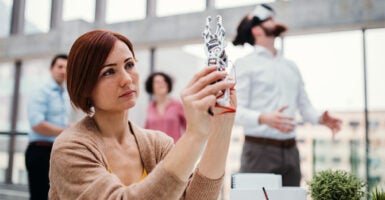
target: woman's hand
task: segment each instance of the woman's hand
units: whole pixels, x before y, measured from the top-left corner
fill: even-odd
[[[187,180],[191,174],[204,149],[205,149],[200,164],[200,173],[209,178],[217,178],[223,175],[229,145],[231,128],[234,120],[234,113],[217,114],[212,115],[207,111],[210,109],[216,113],[221,111],[222,108],[216,107],[216,102],[217,96],[222,90],[234,88],[234,82],[228,81],[218,81],[225,78],[227,74],[223,71],[221,72],[216,70],[216,66],[211,66],[205,68],[196,74],[190,82],[181,93],[181,99],[183,104],[187,124],[185,133],[177,142],[174,147],[167,155],[163,162],[166,170],[171,172],[182,180]],[[235,90],[231,90],[231,106],[236,106]]]
[[[236,91],[234,87],[236,85],[233,85],[230,89],[230,98],[229,96],[230,102],[229,100],[230,105],[228,106],[224,106],[216,104],[216,105],[213,109],[214,116],[212,119],[212,131],[209,132],[223,132],[230,133],[234,122],[236,109],[237,106]]]
[[[218,81],[225,78],[227,74],[223,71],[217,71],[215,66],[210,66],[205,68],[193,77],[193,78],[190,82],[182,92],[181,95],[181,99],[184,106],[187,124],[186,133],[190,133],[197,134],[201,136],[207,137],[211,129],[211,126],[217,124],[219,119],[223,121],[230,121],[234,119],[234,113],[225,114],[217,119],[213,120],[212,118],[217,118],[212,116],[208,112],[209,109],[211,109],[216,113],[220,112],[220,108],[215,107],[216,103],[216,96],[219,92],[228,88],[234,88],[234,82],[226,81]],[[235,107],[236,102],[235,98],[234,91],[232,91],[231,100]]]

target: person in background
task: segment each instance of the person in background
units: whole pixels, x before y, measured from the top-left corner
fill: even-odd
[[[70,100],[65,85],[67,61],[67,55],[63,54],[55,56],[51,63],[50,70],[51,76],[47,83],[32,91],[29,97],[27,109],[28,119],[32,130],[28,133],[29,139],[29,144],[26,150],[25,159],[26,167],[28,175],[28,179],[30,195],[30,199],[35,200],[41,200],[48,199],[49,183],[49,165],[51,152],[53,143],[56,137],[69,125],[68,121],[68,117],[70,113]]]
[[[126,37],[118,33],[105,30],[95,30],[86,33],[77,38],[70,50],[68,61],[68,76],[67,87],[72,104],[89,115],[64,131],[55,141],[51,155],[50,176],[51,186],[49,194],[50,199],[102,199],[163,199],[167,200],[180,199],[217,199],[222,186],[232,129],[235,116],[235,112],[222,114],[222,108],[216,107],[216,95],[221,91],[228,88],[234,88],[235,82],[216,81],[221,80],[227,76],[226,72],[217,71],[216,66],[206,67],[195,75],[181,93],[181,98],[185,113],[187,124],[185,132],[175,145],[173,139],[161,131],[144,129],[136,125],[129,120],[129,110],[135,106],[139,93],[139,67],[136,62],[134,47]],[[231,90],[231,106],[236,108],[236,99],[235,90]],[[209,109],[213,111],[213,115],[209,114]]]
[[[253,52],[239,59],[235,63],[237,70],[237,90],[238,106],[236,118],[236,122],[244,128],[245,139],[242,152],[240,172],[259,173],[274,173],[282,175],[283,186],[299,186],[301,177],[299,154],[295,140],[296,134],[295,130],[296,126],[295,115],[298,110],[302,116],[304,121],[314,124],[322,124],[331,129],[334,136],[340,129],[341,120],[331,116],[326,110],[322,113],[317,112],[310,102],[304,87],[304,82],[296,65],[291,61],[285,58],[274,46],[275,39],[287,30],[286,26],[275,21],[274,17],[275,13],[271,7],[265,4],[256,6],[254,11],[243,18],[237,28],[237,35],[233,41],[233,45],[242,45],[246,43],[254,46]]]
[[[173,138],[175,142],[181,137],[182,133],[186,128],[186,120],[184,114],[183,106],[180,101],[172,98],[169,95],[172,90],[173,83],[171,78],[168,74],[161,72],[153,72],[147,79],[145,83],[145,88],[147,93],[152,96],[152,99],[148,106],[147,111],[146,119],[144,128],[148,129],[159,130],[166,133]]]

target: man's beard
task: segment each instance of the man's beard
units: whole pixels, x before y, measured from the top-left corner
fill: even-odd
[[[287,31],[287,27],[285,25],[281,24],[276,24],[273,28],[269,28],[271,29],[265,27],[261,25],[261,27],[265,32],[266,36],[271,36],[276,37],[281,36],[281,34]]]

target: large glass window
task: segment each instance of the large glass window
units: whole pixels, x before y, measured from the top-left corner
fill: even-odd
[[[17,184],[24,184],[24,185],[28,184],[28,180],[26,168],[25,163],[25,153],[28,143],[28,137],[24,135],[20,136],[17,136],[16,139],[14,156],[13,163],[13,168],[12,173],[13,171],[12,178],[12,183]]]
[[[314,106],[318,109],[324,109],[344,111],[358,111],[363,110],[363,70],[362,66],[363,62],[362,51],[362,38],[361,31],[353,31],[349,32],[342,32],[319,34],[289,37],[285,38],[285,47],[284,51],[286,56],[297,64],[299,68],[306,86],[307,92]]]
[[[130,120],[137,124],[137,125],[142,126],[144,125],[145,116],[148,102],[149,102],[149,97],[146,93],[144,85],[147,76],[150,72],[150,52],[147,50],[136,50],[135,53],[136,58],[138,61],[136,66],[140,76],[139,83],[140,90],[138,101],[137,99],[136,104],[129,112],[129,116]]]
[[[10,131],[11,127],[10,121],[11,113],[10,115],[11,109],[11,105],[14,86],[14,63],[0,63],[0,84],[2,88],[0,91],[0,132],[6,132]],[[0,135],[0,182],[5,182],[6,170],[8,166],[8,148],[9,137],[6,135]]]
[[[9,137],[5,135],[0,135],[0,144],[2,144],[0,147],[0,183],[4,183],[5,181],[6,176],[6,172],[8,165],[8,161],[9,157],[8,152],[8,145],[7,145],[9,142]]]
[[[385,91],[385,81],[384,77],[385,73],[385,58],[382,53],[385,52],[385,29],[372,29],[366,31],[366,47],[367,63],[368,71],[367,69],[368,83],[368,105],[371,111],[385,111]]]
[[[260,3],[270,3],[276,1],[274,0],[236,0],[238,1],[230,0],[216,0],[215,3],[216,8],[220,8],[219,9],[223,8],[234,7],[248,5],[254,5]]]
[[[196,54],[192,54],[192,51],[187,51],[183,48],[179,47],[171,47],[167,48],[161,48],[157,49],[155,57],[156,59],[154,71],[161,71],[171,75],[174,81],[173,90],[171,94],[173,97],[179,99],[179,95],[182,90],[189,82],[193,76],[197,72],[204,67],[204,59]],[[200,51],[204,54],[203,47]]]
[[[12,7],[13,1],[11,0],[0,0],[0,21],[2,25],[0,27],[0,37],[5,37],[9,36],[10,30],[11,19]]]
[[[49,30],[50,19],[51,7],[51,0],[26,0],[25,15],[25,29],[24,29],[26,34],[31,34],[35,33],[48,32]]]
[[[362,36],[361,31],[350,31],[348,32],[339,32],[286,37],[284,41],[284,51],[286,56],[297,64],[303,78],[308,96],[315,108],[320,111],[328,110],[333,115],[343,120],[342,129],[333,139],[330,130],[323,126],[315,126],[307,124],[303,124],[297,128],[298,140],[303,142],[299,143],[299,147],[301,156],[301,167],[303,178],[302,184],[311,179],[313,172],[328,169],[342,169],[354,172],[363,178],[365,177],[364,140],[364,128],[363,107],[364,103],[363,82],[363,71]]]
[[[118,0],[109,0],[107,2],[106,19],[106,23],[116,23],[120,22],[136,20],[140,19],[144,19],[146,15],[146,1],[138,1]]]
[[[385,29],[372,29],[366,31],[366,44],[367,66],[367,84],[368,98],[369,122],[369,135],[370,139],[369,160],[369,176],[370,184],[373,185],[379,182],[384,189],[385,185],[385,157],[383,153],[385,149],[385,81],[384,77],[385,73],[385,59],[383,55],[385,51]]]
[[[10,126],[11,109],[11,105],[14,86],[14,67],[13,69],[14,64],[12,63],[0,63],[0,84],[2,88],[1,87],[0,94],[0,103],[1,101],[0,108],[0,131],[10,131],[11,125]]]
[[[34,60],[30,60],[24,61],[21,74],[21,79],[19,97],[19,113],[17,123],[17,131],[22,132],[28,132],[30,129],[27,114],[27,109],[28,97],[30,93],[34,91],[34,89],[40,86],[48,80],[49,80],[50,74],[49,68],[50,64],[50,59],[36,59]]]
[[[95,0],[80,0],[82,1],[76,0],[64,0],[63,13],[63,20],[66,21],[82,19],[88,22],[92,22],[94,21],[95,5]]]
[[[204,10],[206,5],[204,0],[189,0],[179,1],[161,0],[157,0],[156,11],[157,16],[164,16],[181,14],[186,13],[197,12],[202,11]]]

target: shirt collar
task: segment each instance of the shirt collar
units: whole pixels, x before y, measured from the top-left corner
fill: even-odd
[[[259,45],[254,45],[255,52],[258,54],[271,57],[276,58],[280,57],[282,56],[282,52],[279,50],[277,50],[277,54],[274,56],[268,49],[263,46]]]
[[[65,90],[65,86],[63,83],[63,88],[59,86],[59,84],[51,77],[50,76],[48,83],[49,88],[53,89],[52,90],[59,91],[63,91]]]

